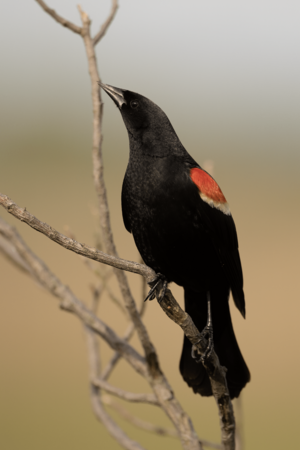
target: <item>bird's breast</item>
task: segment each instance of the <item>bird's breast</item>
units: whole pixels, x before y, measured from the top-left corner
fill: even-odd
[[[124,221],[128,220],[137,247],[146,264],[153,268],[157,272],[163,273],[168,279],[182,285],[197,284],[201,269],[206,270],[209,266],[207,258],[211,244],[202,226],[198,208],[200,200],[198,193],[188,178],[188,171],[180,170],[172,165],[160,164],[149,166],[147,170],[134,171],[129,167],[126,173],[123,186],[123,211]],[[183,263],[187,270],[181,271]]]

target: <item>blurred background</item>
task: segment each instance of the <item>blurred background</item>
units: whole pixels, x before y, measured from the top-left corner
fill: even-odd
[[[300,115],[299,2],[291,0],[254,0],[241,2],[236,0],[155,0],[149,1],[121,0],[117,16],[97,49],[98,64],[103,82],[138,92],[150,98],[166,112],[184,145],[198,162],[209,164],[229,203],[236,223],[244,272],[247,315],[246,321],[232,308],[233,321],[239,343],[253,378],[243,393],[244,427],[247,450],[297,448],[300,444],[298,429],[299,379],[299,269]],[[87,62],[81,38],[58,24],[32,0],[2,0],[0,37],[0,191],[39,218],[64,233],[71,229],[77,240],[94,246],[97,238],[98,222],[92,176],[91,151],[92,113]],[[59,309],[58,302],[16,269],[0,254],[0,412],[1,418],[0,447],[7,450],[30,450],[119,448],[93,416],[88,397],[88,372],[84,335],[78,319]],[[177,397],[191,417],[200,437],[216,441],[220,439],[217,411],[213,400],[194,395],[180,377],[178,367],[182,342],[182,331],[168,320],[155,301],[148,304],[145,322],[159,354],[160,361]],[[114,234],[120,257],[137,261],[138,255],[131,236],[124,229],[121,215],[120,192],[128,157],[127,135],[119,113],[111,100],[104,94],[104,150],[105,173]],[[77,296],[89,304],[91,300],[90,284],[98,281],[78,256],[59,247],[1,210],[0,215],[15,226],[30,246]],[[179,444],[170,438],[159,438],[138,430],[114,416],[130,435],[147,448],[180,449]],[[148,386],[122,362],[111,378],[112,382],[126,389],[141,392]],[[92,32],[96,33],[111,8],[110,1],[82,0],[81,5],[92,20]],[[127,327],[122,315],[109,299],[102,298],[98,314],[122,334]],[[74,0],[48,0],[48,5],[66,18],[81,25]],[[130,412],[168,427],[168,420],[153,407],[129,405]],[[130,275],[133,291],[140,302],[140,278]],[[104,363],[112,355],[105,344],[101,348]],[[181,289],[171,286],[177,298],[182,299]],[[119,296],[115,281],[111,289]]]

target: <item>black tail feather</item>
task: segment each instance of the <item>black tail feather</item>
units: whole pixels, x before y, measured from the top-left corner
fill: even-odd
[[[244,360],[236,340],[232,325],[228,301],[229,293],[229,289],[218,288],[210,291],[211,301],[213,330],[214,336],[214,348],[220,360],[221,365],[227,368],[226,377],[230,395],[232,399],[239,396],[240,392],[250,379],[250,373]],[[185,336],[180,365],[180,370],[184,379],[193,390],[203,396],[208,396],[212,395],[210,380],[202,363],[198,363],[191,357],[192,346],[189,340]],[[191,316],[200,333],[205,326],[207,318],[207,296],[206,292],[195,292],[185,288],[185,304],[187,313]]]

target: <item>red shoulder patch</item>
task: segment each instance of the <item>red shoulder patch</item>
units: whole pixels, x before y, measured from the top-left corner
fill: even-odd
[[[210,199],[215,202],[222,203],[226,203],[226,199],[217,183],[215,181],[209,174],[202,170],[198,168],[192,168],[190,172],[191,178],[198,188],[200,192]]]

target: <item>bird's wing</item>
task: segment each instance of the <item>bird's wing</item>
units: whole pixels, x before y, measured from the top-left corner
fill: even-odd
[[[200,199],[199,206],[199,211],[200,219],[205,229],[212,241],[226,276],[230,284],[235,304],[243,316],[245,316],[245,302],[243,290],[243,276],[238,247],[238,242],[235,224],[230,212],[229,206],[220,188],[216,182],[209,174],[199,167],[194,167],[190,169],[190,178],[198,190]]]

